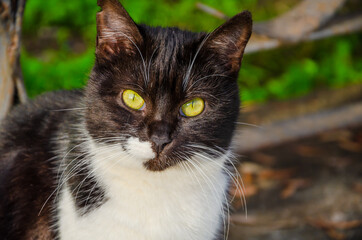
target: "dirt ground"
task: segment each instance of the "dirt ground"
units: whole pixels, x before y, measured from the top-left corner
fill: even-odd
[[[239,170],[244,182],[247,205],[247,217],[242,205],[241,194],[232,187],[231,191],[237,195],[233,203],[236,210],[231,217],[232,222],[229,236],[229,240],[292,240],[299,240],[356,239],[362,239],[362,124],[356,127],[328,131],[318,135],[273,147],[248,153],[241,157],[241,163]]]

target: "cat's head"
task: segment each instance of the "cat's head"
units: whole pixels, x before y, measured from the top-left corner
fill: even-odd
[[[98,4],[102,9],[97,16],[97,33],[96,61],[87,87],[86,96],[87,109],[86,116],[86,128],[93,139],[97,142],[114,146],[119,145],[119,151],[123,151],[136,161],[141,161],[148,170],[161,171],[182,161],[186,161],[195,155],[206,153],[210,155],[228,150],[239,111],[239,96],[237,78],[244,50],[251,34],[252,22],[250,12],[239,13],[211,33],[194,33],[173,28],[150,27],[136,24],[117,0],[99,0]]]

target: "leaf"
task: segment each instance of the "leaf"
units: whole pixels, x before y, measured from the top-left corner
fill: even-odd
[[[296,191],[302,188],[304,188],[310,185],[311,181],[307,179],[303,179],[302,178],[298,179],[294,179],[288,180],[286,186],[280,194],[282,199],[285,199],[290,197],[296,193]]]

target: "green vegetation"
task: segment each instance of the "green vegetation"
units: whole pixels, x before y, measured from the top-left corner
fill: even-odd
[[[26,5],[23,28],[23,41],[24,45],[21,58],[25,82],[29,95],[33,97],[42,92],[49,90],[79,88],[85,84],[94,60],[94,48],[96,31],[95,22],[95,14],[99,9],[95,0],[54,0],[50,1],[36,0],[29,0]],[[239,80],[242,100],[250,103],[276,99],[287,99],[305,94],[317,88],[330,87],[339,87],[355,83],[362,83],[362,57],[360,45],[362,34],[340,37],[249,55],[245,56]],[[194,0],[123,0],[122,2],[135,21],[155,26],[175,26],[196,31],[211,31],[223,22],[196,9]],[[278,0],[274,1],[250,0],[230,0],[226,1],[208,0],[201,1],[218,9],[231,16],[246,8],[251,11],[256,21],[269,19],[288,10],[297,0]]]

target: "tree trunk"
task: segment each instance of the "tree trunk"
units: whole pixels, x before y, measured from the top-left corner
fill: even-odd
[[[20,62],[20,47],[21,29],[22,19],[25,2],[25,0],[0,0],[0,119],[4,117],[9,111],[15,101],[26,102],[27,97],[23,83]]]

